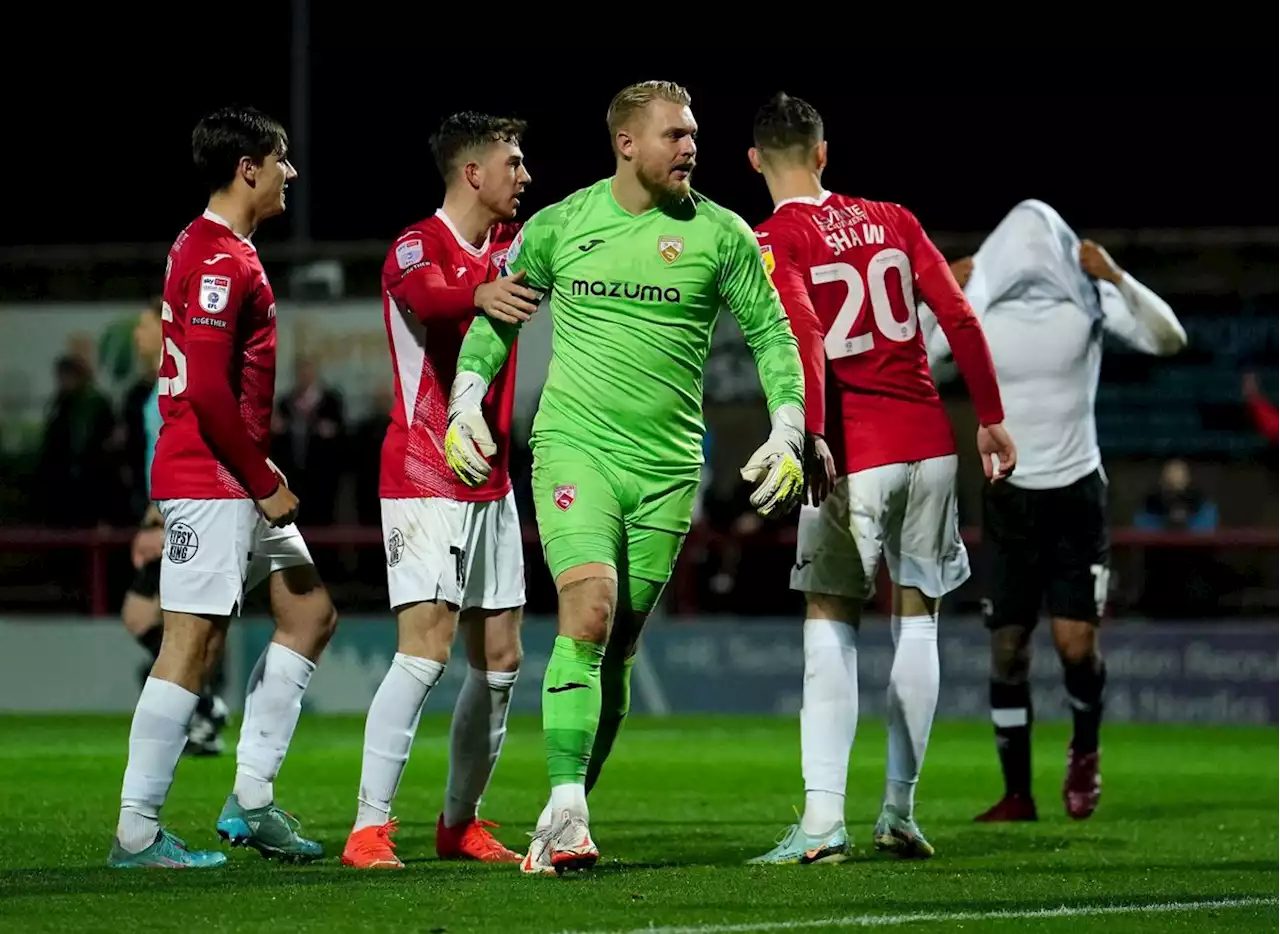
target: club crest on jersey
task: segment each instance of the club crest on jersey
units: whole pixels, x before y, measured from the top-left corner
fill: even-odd
[[[220,312],[227,307],[231,285],[231,280],[228,276],[205,275],[201,277],[200,298],[200,306],[203,311],[213,314]]]
[[[491,255],[491,261],[500,274],[505,274],[505,265],[509,251],[508,248],[504,248],[494,251]]]
[[[776,264],[776,260],[771,245],[759,245],[763,267],[772,286],[773,283],[772,277]]]
[[[553,492],[553,501],[557,508],[563,511],[567,511],[575,501],[576,497],[576,485],[569,484],[556,486]]]
[[[658,242],[658,251],[663,260],[669,264],[674,263],[682,254],[684,247],[684,242],[682,237],[660,236]]]
[[[406,240],[396,246],[396,253],[397,263],[400,269],[406,269],[422,261],[424,254],[422,240],[416,239]]]

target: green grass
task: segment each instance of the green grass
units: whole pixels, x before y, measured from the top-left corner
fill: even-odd
[[[903,863],[872,856],[869,841],[881,794],[885,734],[877,722],[861,725],[851,773],[847,818],[860,852],[850,864],[815,867],[745,867],[742,860],[766,850],[802,802],[797,725],[790,720],[715,718],[637,719],[628,725],[590,803],[601,862],[592,874],[562,879],[524,878],[514,868],[442,863],[434,857],[433,832],[445,781],[447,719],[424,718],[397,803],[404,872],[359,873],[336,862],[354,814],[363,720],[304,715],[277,786],[278,803],[300,816],[330,856],[303,869],[270,864],[251,851],[234,850],[228,868],[204,872],[123,872],[104,869],[116,815],[128,735],[127,718],[0,717],[0,798],[8,829],[0,849],[0,931],[277,931],[502,932],[508,934],[746,925],[746,931],[841,929],[865,924],[867,916],[933,915],[900,926],[964,931],[1244,931],[1277,929],[1277,730],[1108,726],[1104,734],[1104,794],[1099,812],[1087,823],[1066,819],[1059,800],[1066,732],[1055,724],[1037,729],[1038,824],[981,827],[970,820],[998,797],[999,779],[989,727],[973,723],[937,724],[918,801],[918,817],[939,851],[932,862]],[[536,720],[516,720],[482,815],[502,822],[499,837],[519,851],[545,799],[546,780]],[[182,762],[165,816],[167,825],[194,846],[217,846],[213,823],[233,780],[233,755]],[[1038,910],[1251,898],[1257,904],[1089,916],[1020,916]]]

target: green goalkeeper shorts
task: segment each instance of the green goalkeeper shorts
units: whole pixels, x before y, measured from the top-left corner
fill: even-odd
[[[671,574],[690,524],[700,477],[687,475],[674,477],[647,476],[560,441],[540,443],[534,449],[532,477],[536,517],[545,558],[554,580],[570,568],[588,563],[603,563],[616,569],[624,598],[635,612],[650,612]]]

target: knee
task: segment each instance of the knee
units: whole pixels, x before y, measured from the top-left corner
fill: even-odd
[[[1010,684],[1022,684],[1028,682],[1030,667],[1030,631],[1020,626],[1006,626],[993,631],[992,636],[992,678],[997,681]]]
[[[1053,634],[1056,649],[1064,666],[1073,667],[1090,663],[1098,656],[1097,633],[1096,627],[1086,622],[1055,619],[1053,623]]]
[[[566,584],[560,590],[560,630],[561,634],[577,640],[603,644],[607,643],[616,604],[617,582],[606,578],[593,577]]]
[[[498,640],[486,644],[484,654],[485,670],[491,672],[513,672],[518,671],[522,663],[523,655],[519,637],[515,634],[514,638]]]
[[[806,618],[838,621],[848,623],[856,627],[860,619],[861,607],[859,603],[845,597],[822,593],[807,593],[805,597],[806,607]]]

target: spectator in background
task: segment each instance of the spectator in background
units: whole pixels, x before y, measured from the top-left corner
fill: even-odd
[[[273,425],[273,459],[290,479],[291,486],[306,507],[300,518],[304,525],[330,525],[334,523],[340,482],[346,466],[343,456],[346,430],[343,398],[339,392],[325,385],[318,377],[313,361],[301,356],[296,359],[294,388],[278,403]]]
[[[1143,507],[1134,514],[1133,523],[1136,528],[1148,530],[1210,532],[1217,530],[1218,516],[1216,504],[1205,496],[1193,483],[1189,466],[1184,460],[1175,457],[1164,464],[1158,486],[1147,497]]]
[[[1216,559],[1211,547],[1181,547],[1148,547],[1143,554],[1143,590],[1138,602],[1139,611],[1155,619],[1211,618],[1219,612],[1218,597],[1230,584],[1227,571]],[[1216,505],[1193,484],[1190,469],[1185,460],[1174,458],[1164,464],[1158,486],[1148,496],[1143,508],[1135,512],[1134,527],[1151,531],[1186,531],[1206,534],[1217,530],[1218,518]]]
[[[1242,379],[1242,389],[1245,402],[1253,422],[1258,431],[1273,445],[1280,441],[1280,414],[1264,393],[1255,374],[1247,372]]]
[[[40,490],[43,518],[51,526],[61,528],[87,528],[108,520],[115,505],[118,488],[115,484],[111,446],[115,420],[110,401],[95,385],[89,364],[80,356],[68,355],[57,359],[55,366],[56,391],[52,400],[42,442],[37,483]]]

